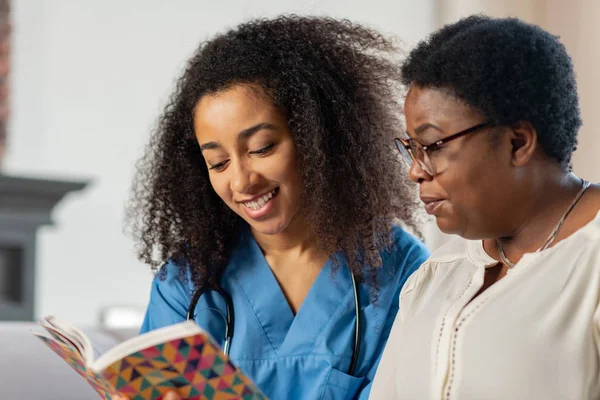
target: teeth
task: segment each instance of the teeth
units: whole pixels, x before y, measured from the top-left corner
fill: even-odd
[[[274,195],[276,191],[276,189],[275,189],[270,192],[262,196],[257,200],[255,201],[245,202],[244,204],[249,208],[253,210],[257,210],[263,207]]]

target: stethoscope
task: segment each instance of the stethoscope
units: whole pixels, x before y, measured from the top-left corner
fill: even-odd
[[[229,351],[234,332],[234,309],[231,295],[218,284],[213,283],[201,288],[197,289],[193,295],[188,308],[186,319],[193,321],[195,318],[194,311],[201,296],[208,291],[213,291],[219,294],[224,300],[226,305],[225,326],[225,340],[223,348],[225,354],[229,356]],[[352,376],[356,365],[360,348],[360,330],[361,326],[359,296],[355,276],[351,273],[353,287],[355,308],[354,342],[351,363],[347,373]]]

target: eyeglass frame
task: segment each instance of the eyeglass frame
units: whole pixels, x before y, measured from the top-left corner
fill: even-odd
[[[428,150],[435,150],[447,143],[453,140],[478,131],[486,127],[493,125],[493,121],[488,120],[468,128],[451,135],[438,140],[428,145],[421,145],[423,153],[429,158],[434,170],[432,174],[426,171],[429,175],[435,175],[435,166],[427,153]],[[417,161],[423,170],[424,169],[420,161],[423,161],[417,159],[410,144],[413,141],[420,144],[419,142],[412,138],[407,139],[395,138],[395,144],[404,159],[410,167],[413,163],[408,163],[408,160],[404,156],[400,147],[404,148],[411,157],[413,161]]]

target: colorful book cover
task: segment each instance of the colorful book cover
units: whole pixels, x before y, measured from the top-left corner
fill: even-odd
[[[63,359],[97,391],[102,399],[111,400],[117,395],[125,396],[132,400],[160,400],[169,391],[176,391],[183,399],[200,400],[268,400],[243,372],[234,366],[211,337],[192,322],[188,322],[160,329],[129,340],[117,346],[94,360],[86,359],[90,357],[89,341],[81,340],[81,332],[77,331],[78,335],[69,335],[69,329],[60,329],[60,325],[54,319],[48,324],[42,324],[52,337],[35,334],[52,350]]]

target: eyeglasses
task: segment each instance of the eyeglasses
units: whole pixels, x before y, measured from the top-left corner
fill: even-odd
[[[471,133],[473,133],[491,125],[492,125],[492,120],[484,122],[451,135],[428,145],[423,145],[414,139],[410,138],[405,140],[405,139],[396,138],[395,141],[397,147],[404,160],[408,163],[409,167],[412,166],[413,161],[417,161],[421,169],[429,175],[434,176],[436,172],[435,166],[427,152],[434,151],[446,143],[450,141]]]

